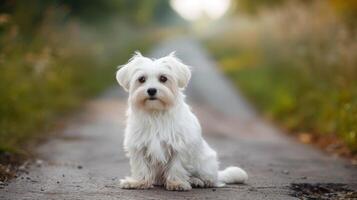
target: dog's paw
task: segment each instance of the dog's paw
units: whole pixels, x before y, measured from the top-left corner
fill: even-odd
[[[131,178],[127,178],[125,179],[121,179],[120,182],[120,188],[125,189],[148,189],[153,188],[153,185],[147,181],[142,180],[140,181]]]
[[[207,176],[201,175],[200,177],[199,175],[199,180],[201,180],[202,181],[204,185],[203,187],[206,188],[211,188],[216,186],[217,185],[215,180],[213,176]]]
[[[203,188],[205,185],[203,181],[198,178],[194,177],[191,177],[189,181],[192,187],[201,188]]]
[[[206,188],[216,187],[215,186],[215,185],[214,181],[208,180],[203,180],[204,186]]]
[[[165,187],[167,190],[176,191],[187,191],[192,189],[192,188],[189,182],[175,181],[167,181],[165,185]]]

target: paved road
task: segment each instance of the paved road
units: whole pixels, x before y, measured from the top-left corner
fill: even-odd
[[[164,55],[172,50],[176,50],[179,57],[187,63],[193,66],[193,77],[187,92],[189,101],[202,124],[205,138],[218,151],[222,168],[231,165],[239,165],[249,173],[250,179],[246,185],[231,185],[225,188],[209,189],[197,189],[187,192],[172,192],[157,188],[150,190],[123,190],[118,187],[119,179],[129,174],[128,160],[124,155],[122,148],[123,131],[125,118],[126,96],[118,86],[109,90],[101,96],[88,103],[85,109],[72,118],[60,135],[38,148],[39,155],[42,161],[31,165],[28,174],[23,174],[14,180],[6,187],[0,190],[0,199],[297,199],[289,194],[294,193],[289,187],[291,183],[339,183],[346,184],[348,188],[357,189],[357,167],[350,165],[347,161],[325,155],[320,151],[294,141],[260,119],[223,77],[217,70],[215,64],[196,40],[188,38],[182,38],[165,42],[157,47],[151,54],[156,57]]]

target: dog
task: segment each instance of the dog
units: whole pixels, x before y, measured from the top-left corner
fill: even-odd
[[[174,52],[164,57],[157,59],[151,59],[136,52],[127,64],[120,67],[116,74],[117,81],[129,94],[128,100],[127,121],[124,138],[124,149],[130,161],[131,171],[131,176],[120,180],[120,187],[124,189],[149,189],[157,185],[164,186],[167,190],[184,191],[190,190],[194,187],[221,187],[226,184],[243,183],[248,179],[247,173],[239,167],[229,167],[220,172],[216,153],[202,137],[200,123],[189,107],[185,102],[185,96],[183,92],[191,77],[191,67],[184,64],[176,57]]]

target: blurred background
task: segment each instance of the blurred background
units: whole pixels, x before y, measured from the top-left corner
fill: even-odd
[[[357,1],[353,0],[173,0],[104,0],[100,1],[68,0],[34,0],[30,1],[10,0],[2,0],[0,4],[0,153],[9,152],[19,154],[27,154],[25,150],[30,141],[35,141],[45,137],[46,133],[55,127],[57,119],[78,108],[86,99],[97,94],[115,83],[114,74],[118,65],[126,62],[135,50],[139,50],[145,54],[154,45],[168,38],[189,35],[200,40],[220,66],[220,68],[264,116],[305,143],[313,143],[329,151],[346,156],[355,156],[357,150]]]

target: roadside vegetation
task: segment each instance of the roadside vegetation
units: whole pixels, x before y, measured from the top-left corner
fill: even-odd
[[[7,177],[3,173],[11,171],[9,162],[19,162],[14,156],[29,156],[27,144],[44,137],[54,125],[58,118],[82,105],[84,101],[114,83],[114,73],[118,64],[125,63],[132,53],[136,50],[146,51],[158,38],[164,37],[165,32],[155,30],[155,26],[166,12],[157,12],[157,9],[165,9],[167,5],[164,1],[151,2],[147,1],[101,1],[94,4],[84,1],[58,1],[54,0],[18,1],[6,0],[0,4],[0,163],[0,181]],[[159,3],[161,7],[154,5]]]
[[[340,1],[335,0],[325,1],[280,1],[273,4],[262,0],[260,1],[244,1],[240,8],[246,8],[250,14],[237,12],[235,19],[230,21],[223,30],[207,39],[207,45],[226,73],[231,79],[267,118],[273,120],[291,133],[297,136],[302,142],[316,144],[329,151],[347,156],[356,155],[357,151],[357,33],[356,19],[357,13],[357,2],[352,0]]]

